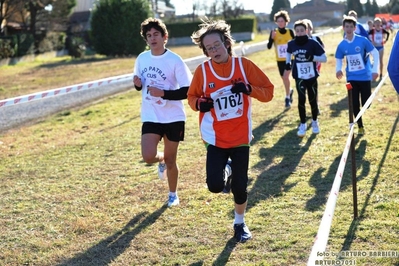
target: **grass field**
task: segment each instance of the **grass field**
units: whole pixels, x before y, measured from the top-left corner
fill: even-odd
[[[336,80],[334,54],[337,43],[342,39],[340,34],[323,35],[328,62],[323,64],[319,80],[320,134],[316,136],[309,129],[303,140],[296,136],[299,117],[294,93],[294,106],[288,111],[284,110],[284,96],[282,83],[277,71],[273,49],[247,56],[262,68],[275,85],[275,98],[268,104],[253,101],[253,140],[250,157],[249,200],[246,221],[254,236],[253,240],[243,244],[237,244],[232,237],[233,203],[231,194],[210,194],[205,185],[205,150],[199,136],[198,115],[187,106],[187,120],[185,141],[180,144],[178,159],[180,169],[179,194],[181,204],[174,208],[166,208],[167,183],[158,179],[155,165],[151,166],[142,162],[140,151],[140,92],[132,91],[111,97],[87,107],[67,110],[31,125],[11,130],[0,134],[0,265],[274,265],[306,265],[349,132],[347,92],[344,81]],[[355,251],[398,251],[399,241],[399,176],[398,172],[399,146],[398,130],[399,106],[396,94],[388,78],[364,116],[366,134],[362,137],[355,135],[359,219],[353,219],[351,175],[351,160],[347,164],[343,177],[326,252]],[[0,97],[6,98],[30,92],[62,86],[109,76],[130,73],[134,59],[104,59],[77,61],[66,59],[28,63],[0,68],[1,84]],[[399,265],[399,257],[379,258],[368,256],[348,257],[359,265]],[[185,58],[198,54],[199,48],[189,46],[173,48]],[[386,45],[385,65],[392,45],[391,39]]]

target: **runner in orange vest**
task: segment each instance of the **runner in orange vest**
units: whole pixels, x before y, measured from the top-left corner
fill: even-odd
[[[262,70],[247,58],[233,56],[232,47],[235,42],[230,33],[230,26],[223,20],[214,21],[208,20],[199,25],[200,29],[191,36],[194,43],[198,45],[209,59],[198,66],[195,71],[188,93],[188,102],[193,111],[199,111],[199,124],[202,139],[207,149],[206,170],[206,180],[209,191],[216,193],[222,192],[228,182],[231,182],[231,190],[233,194],[235,203],[234,236],[238,242],[245,242],[253,237],[244,220],[244,216],[247,204],[247,192],[249,157],[249,148],[252,136],[251,101],[253,97],[262,102],[272,101],[274,90],[274,86]],[[229,159],[232,173],[226,183],[225,168]]]

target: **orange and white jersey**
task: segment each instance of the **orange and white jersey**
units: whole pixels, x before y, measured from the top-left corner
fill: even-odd
[[[241,58],[232,57],[232,66],[230,75],[226,77],[219,76],[213,68],[210,60],[201,64],[204,79],[203,86],[203,92],[205,96],[213,99],[214,105],[210,112],[200,113],[200,130],[203,141],[214,146],[222,148],[230,148],[242,145],[249,145],[252,138],[251,105],[251,97],[242,93],[235,94],[230,91],[235,82],[242,82],[248,85],[248,81],[244,71]]]

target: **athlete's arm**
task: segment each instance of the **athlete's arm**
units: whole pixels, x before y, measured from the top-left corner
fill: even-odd
[[[272,100],[274,95],[274,85],[266,75],[257,65],[247,58],[242,58],[243,67],[249,83],[252,89],[252,92],[250,96],[262,102],[268,102]]]
[[[391,54],[389,58],[387,70],[392,83],[394,87],[398,94],[399,94],[399,59],[398,61],[399,55],[399,37],[396,37],[393,45],[391,50]]]
[[[269,39],[267,44],[267,48],[270,49],[271,49],[274,41],[272,37],[272,30],[270,33]]]
[[[175,90],[165,90],[164,92],[164,96],[162,96],[163,99],[170,100],[182,100],[187,98],[187,94],[189,87],[187,86],[183,87],[179,88],[181,89]]]
[[[327,57],[325,53],[320,56],[318,56],[314,55],[313,57],[313,61],[316,62],[327,62]]]
[[[198,111],[197,104],[197,99],[204,95],[203,89],[204,79],[203,77],[201,65],[199,65],[196,69],[194,73],[193,78],[188,90],[187,95],[188,103],[192,110],[197,111]]]
[[[373,61],[372,68],[372,73],[378,73],[379,71],[379,64],[380,66],[379,57],[379,53],[377,49],[375,48],[369,53],[372,55],[373,59],[374,63]]]

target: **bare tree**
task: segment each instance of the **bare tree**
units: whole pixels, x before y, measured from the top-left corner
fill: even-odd
[[[215,16],[218,12],[218,8],[217,10],[218,5],[218,1],[216,0],[212,3],[211,4],[209,9],[209,13],[211,16]]]
[[[198,12],[199,9],[200,11],[200,1],[197,0],[193,2],[192,9],[193,10],[192,15],[192,20],[194,21],[196,17],[196,11]]]
[[[24,21],[24,15],[21,15],[24,8],[24,0],[0,0],[0,25],[2,25],[5,27],[0,29],[0,35],[7,35],[6,29],[7,29],[6,24],[11,21],[12,22],[13,18],[17,18],[18,17],[20,21]]]
[[[232,14],[234,18],[236,18],[240,15],[242,15],[244,11],[244,7],[240,0],[233,0],[232,7],[233,14],[232,12]]]
[[[213,15],[221,14],[225,19],[230,18],[235,18],[242,14],[243,14],[243,9],[244,11],[243,5],[240,0],[214,0],[214,1],[211,5],[211,10],[210,14]],[[220,8],[218,9],[219,4],[220,4]]]
[[[25,7],[29,13],[30,15],[29,26],[30,31],[34,36],[36,32],[36,25],[38,17],[39,16],[41,12],[45,10],[46,6],[53,4],[56,0],[24,0],[25,2]]]

